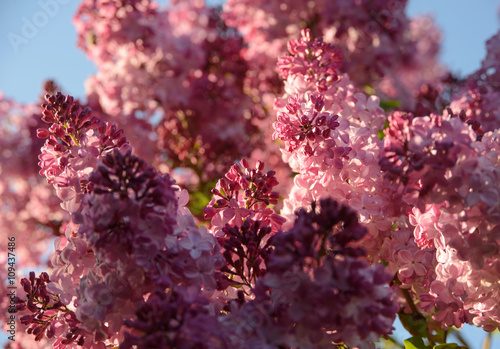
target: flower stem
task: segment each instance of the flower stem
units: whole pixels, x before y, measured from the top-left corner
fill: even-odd
[[[491,344],[492,332],[488,332],[486,336],[484,338],[482,346],[482,349],[489,349]]]

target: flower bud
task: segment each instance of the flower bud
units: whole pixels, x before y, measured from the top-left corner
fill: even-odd
[[[37,138],[47,138],[51,135],[50,134],[49,130],[45,129],[37,129]]]

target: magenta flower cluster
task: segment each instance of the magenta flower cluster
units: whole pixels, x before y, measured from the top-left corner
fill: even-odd
[[[275,176],[275,171],[271,170],[264,173],[263,170],[265,165],[262,161],[258,161],[255,169],[250,169],[249,163],[246,159],[242,159],[241,164],[234,164],[226,174],[217,183],[214,189],[212,189],[213,198],[203,210],[205,219],[211,218],[212,228],[217,236],[219,231],[227,224],[235,225],[240,227],[245,219],[251,219],[264,222],[263,223],[272,227],[273,232],[277,231],[285,221],[280,215],[276,214],[274,210],[267,207],[271,204],[274,205],[278,203],[279,193],[272,191],[273,187],[279,184]]]
[[[42,105],[44,109],[42,121],[51,125],[48,129],[37,129],[38,138],[48,138],[41,150],[39,166],[41,167],[40,174],[46,177],[49,183],[55,185],[59,197],[63,202],[63,209],[71,213],[79,210],[82,194],[88,191],[89,179],[88,177],[95,167],[98,159],[108,152],[115,148],[121,148],[125,149],[128,145],[122,130],[118,130],[116,125],[101,122],[97,117],[91,118],[91,111],[89,107],[83,108],[70,96],[66,97],[60,93],[51,96],[45,95],[47,103]]]

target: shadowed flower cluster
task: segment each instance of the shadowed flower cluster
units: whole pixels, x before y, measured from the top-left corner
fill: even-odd
[[[259,279],[254,290],[255,298],[238,306],[234,302],[227,320],[223,319],[224,323],[235,331],[242,331],[240,325],[248,312],[254,319],[253,324],[246,321],[246,336],[238,336],[234,332],[232,338],[234,347],[249,348],[257,343],[273,342],[276,347],[298,347],[335,348],[335,343],[342,342],[349,346],[367,348],[381,336],[390,334],[398,307],[392,290],[387,284],[392,278],[381,266],[376,267],[358,258],[366,254],[363,249],[352,245],[366,235],[366,229],[359,224],[355,212],[329,199],[321,200],[318,208],[313,202],[311,212],[299,211],[293,227],[289,231],[276,233],[269,240],[269,250],[264,256],[267,273]]]

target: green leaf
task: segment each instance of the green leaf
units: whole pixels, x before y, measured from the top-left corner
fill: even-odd
[[[461,348],[455,343],[446,343],[444,344],[436,345],[432,348],[435,349],[456,349]]]
[[[429,333],[428,334],[427,323],[426,318],[419,314],[411,313],[413,314],[407,314],[400,312],[399,315],[400,320],[405,329],[409,331],[411,335],[420,337],[427,338]]]
[[[389,123],[387,119],[384,123],[383,128],[380,130],[378,130],[378,138],[382,141],[385,136],[384,130],[389,127]]]
[[[385,111],[391,110],[401,106],[401,102],[398,100],[384,100],[380,101],[380,107]]]
[[[189,203],[191,212],[196,216],[201,217],[203,217],[203,208],[207,205],[211,198],[204,193],[199,191],[197,192],[191,192],[189,193],[190,197]]]
[[[385,135],[383,131],[384,130],[379,130],[378,133],[378,137],[380,140],[384,140],[382,139],[386,136]]]
[[[446,339],[447,331],[445,331],[441,329],[434,329],[435,334],[432,336],[435,343],[446,343]]]
[[[426,349],[426,346],[421,336],[415,336],[403,341],[406,349]]]
[[[367,93],[369,95],[374,95],[375,93],[375,91],[373,87],[369,85],[365,85],[364,88],[365,93]]]

